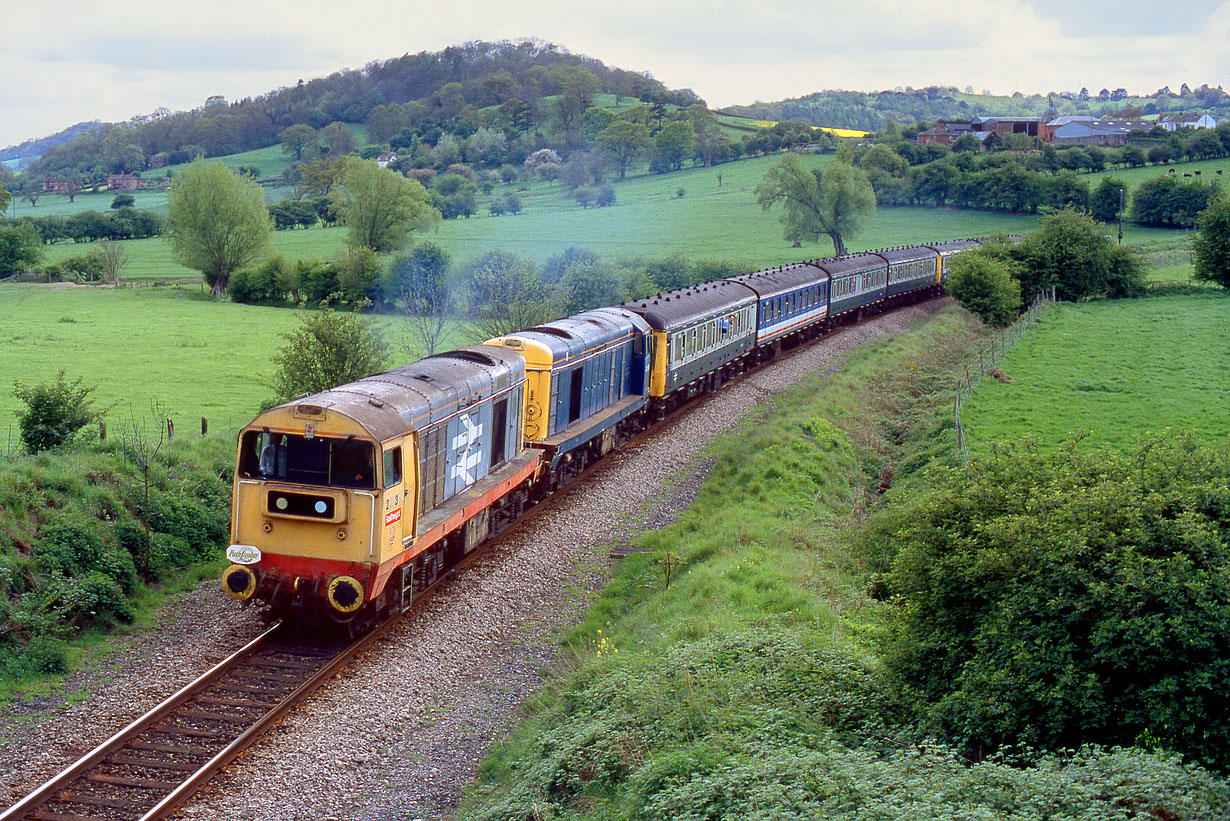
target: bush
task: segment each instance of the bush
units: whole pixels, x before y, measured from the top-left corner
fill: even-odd
[[[1084,453],[1075,441],[1054,454],[1039,454],[1028,442],[972,459],[967,469],[934,473],[930,492],[907,508],[886,516],[869,532],[868,545],[891,543],[899,549],[886,582],[899,603],[887,646],[886,665],[927,729],[944,735],[975,756],[1010,744],[1055,749],[1090,743],[1168,747],[1221,770],[1230,769],[1230,663],[1230,525],[1230,454],[1169,433],[1143,443],[1130,456],[1110,449]]]
[[[112,210],[126,207],[132,207],[135,203],[134,195],[123,193],[116,195],[113,199],[110,206]]]
[[[596,205],[599,207],[607,207],[615,204],[616,200],[616,193],[614,187],[610,184],[603,184],[597,189]]]
[[[973,253],[958,256],[951,260],[946,289],[962,307],[979,317],[986,324],[1000,326],[1009,325],[1021,309],[1021,290],[1013,265],[1006,260],[994,259]]]
[[[1198,222],[1198,232],[1194,242],[1195,260],[1195,278],[1202,280],[1216,282],[1224,287],[1230,288],[1230,196],[1220,192],[1207,209],[1201,215]]]
[[[15,395],[27,407],[17,412],[20,435],[27,450],[32,454],[69,443],[83,427],[99,415],[88,398],[94,387],[82,387],[82,377],[67,383],[64,372],[59,371],[55,383],[30,386],[15,383]]]

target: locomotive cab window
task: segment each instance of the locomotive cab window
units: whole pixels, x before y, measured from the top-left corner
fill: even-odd
[[[383,456],[383,472],[384,488],[390,488],[402,483],[402,451],[400,447],[396,447],[392,449],[384,451]]]
[[[300,435],[251,431],[244,435],[239,470],[243,478],[261,478],[297,484],[375,489],[375,461],[373,443],[352,438],[306,437]]]

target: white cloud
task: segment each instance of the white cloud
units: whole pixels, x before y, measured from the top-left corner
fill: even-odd
[[[211,93],[236,100],[341,69],[470,40],[514,39],[533,35],[624,68],[648,71],[671,87],[690,87],[714,105],[777,99],[837,87],[862,90],[934,84],[969,85],[1005,93],[1122,86],[1146,93],[1166,84],[1220,82],[1230,64],[1222,46],[1230,33],[1230,0],[1196,0],[1184,16],[1165,4],[1132,0],[1122,10],[1079,0],[910,0],[767,0],[763,2],[627,0],[619,4],[549,0],[350,0],[278,0],[191,0],[169,4],[161,0],[49,0],[0,0],[0,146],[47,134],[82,119],[122,120],[164,106],[175,110],[197,106]],[[1106,15],[1130,13],[1132,20],[1108,24]]]

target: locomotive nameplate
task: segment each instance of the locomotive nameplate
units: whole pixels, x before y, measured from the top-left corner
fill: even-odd
[[[225,554],[228,560],[235,564],[248,565],[257,563],[261,560],[262,554],[259,548],[253,545],[233,544],[226,549]]]

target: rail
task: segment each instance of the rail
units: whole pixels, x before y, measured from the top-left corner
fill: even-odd
[[[150,821],[163,818],[251,745],[274,722],[336,674],[345,663],[376,641],[398,620],[396,616],[356,640],[330,648],[298,641],[286,635],[281,624],[277,623],[1,814],[0,821],[34,821],[38,819],[107,819],[111,821]]]

